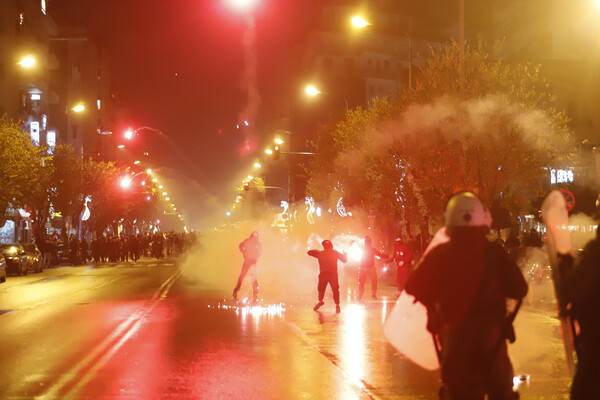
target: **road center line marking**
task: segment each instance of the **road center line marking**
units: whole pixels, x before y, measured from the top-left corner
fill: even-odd
[[[307,335],[302,329],[292,322],[286,321],[285,322],[288,326],[303,342],[322,355],[332,364],[339,369],[344,376],[350,383],[358,388],[372,400],[381,400],[381,398],[373,393],[368,387],[375,388],[363,380],[354,378],[343,368],[337,358],[332,356],[330,353],[318,346],[318,344]]]
[[[93,377],[93,373],[106,364],[115,353],[133,334],[141,324],[143,320],[156,306],[161,300],[165,298],[169,290],[182,273],[182,269],[179,269],[172,275],[158,288],[150,299],[138,310],[133,313],[128,319],[117,326],[107,337],[76,365],[68,371],[53,385],[47,389],[45,393],[35,397],[38,400],[61,399],[66,399],[74,397],[79,390]],[[72,389],[67,387],[76,382]],[[60,393],[66,389],[66,393]]]

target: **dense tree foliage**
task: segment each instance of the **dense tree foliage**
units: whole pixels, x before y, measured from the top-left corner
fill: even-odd
[[[14,207],[27,207],[32,213],[32,218],[43,224],[51,211],[76,221],[84,209],[84,199],[89,196],[91,200],[89,207],[92,211],[90,220],[87,224],[91,230],[100,231],[113,222],[141,218],[154,218],[158,215],[157,202],[157,188],[143,171],[132,171],[127,167],[111,162],[100,162],[90,159],[81,159],[69,145],[58,145],[50,155],[47,148],[33,145],[28,135],[22,131],[17,123],[4,119],[0,119],[0,205],[1,215],[0,222],[3,226],[4,211],[10,204]],[[126,176],[131,177],[144,174],[129,188],[124,188],[119,185],[120,180]],[[146,185],[141,186],[141,179]]]
[[[0,118],[0,211],[0,220],[3,221],[4,211],[10,203],[14,207],[23,207],[27,206],[32,210],[46,203],[50,177],[52,169],[47,163],[48,159],[45,150],[33,145],[28,135],[22,132],[17,124],[4,118]]]
[[[347,111],[345,119],[332,126],[324,126],[313,144],[316,154],[309,168],[308,192],[317,199],[329,201],[330,206],[342,196],[347,206],[375,211],[387,220],[402,219],[423,222],[441,216],[447,199],[459,190],[474,190],[489,206],[517,211],[527,208],[530,200],[542,191],[547,166],[558,166],[570,155],[571,143],[565,113],[555,110],[555,99],[538,66],[531,64],[512,64],[502,61],[498,55],[501,47],[480,42],[472,47],[453,42],[441,48],[431,48],[429,56],[425,58],[412,90],[407,90],[400,96],[389,99],[375,99],[366,107]]]

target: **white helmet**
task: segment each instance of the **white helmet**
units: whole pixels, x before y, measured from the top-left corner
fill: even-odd
[[[489,211],[485,208],[481,202],[473,193],[467,192],[462,192],[452,197],[447,204],[445,215],[445,223],[447,227],[454,226],[462,226],[467,227],[484,226],[491,227],[491,216]]]

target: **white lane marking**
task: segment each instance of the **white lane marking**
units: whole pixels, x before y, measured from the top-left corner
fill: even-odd
[[[79,363],[62,375],[58,382],[47,389],[45,393],[34,398],[40,400],[76,398],[77,393],[93,376],[96,371],[108,362],[115,353],[133,334],[141,324],[145,316],[147,316],[166,295],[176,280],[181,274],[183,270],[179,269],[161,285],[144,306],[135,312],[125,321],[120,324],[97,346],[83,359]],[[67,387],[75,382],[74,386],[70,388]],[[65,390],[66,388],[66,393],[60,393]]]
[[[320,348],[317,343],[308,336],[305,331],[292,322],[286,321],[286,323],[296,335],[310,347],[322,355],[332,364],[340,370],[343,375],[350,383],[356,387],[372,400],[381,400],[381,398],[373,393],[367,386],[368,385],[364,380],[353,378],[340,364],[337,360],[330,357],[328,352]]]

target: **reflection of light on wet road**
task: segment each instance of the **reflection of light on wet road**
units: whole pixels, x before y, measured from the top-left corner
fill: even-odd
[[[344,326],[341,331],[342,339],[341,357],[343,361],[344,368],[350,378],[356,386],[363,387],[362,381],[364,374],[363,366],[366,365],[365,320],[365,310],[363,306],[356,304],[351,304],[347,306],[345,313]]]
[[[248,304],[242,306],[227,304],[222,304],[220,303],[216,306],[209,305],[206,307],[228,310],[234,310],[236,314],[241,316],[244,321],[248,315],[256,318],[263,317],[282,317],[284,312],[286,311],[285,304],[283,303],[268,305],[252,305],[245,301],[242,301],[242,304]]]

